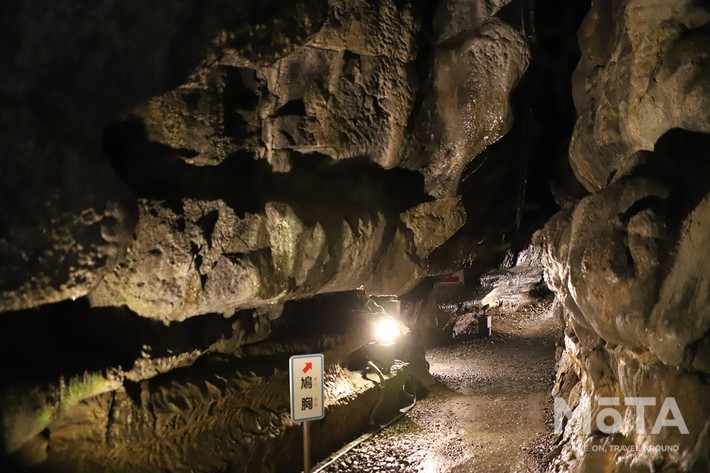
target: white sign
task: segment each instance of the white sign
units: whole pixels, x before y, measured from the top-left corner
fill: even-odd
[[[290,383],[291,415],[294,422],[299,422],[320,419],[324,417],[324,358],[322,354],[291,356],[290,361]]]

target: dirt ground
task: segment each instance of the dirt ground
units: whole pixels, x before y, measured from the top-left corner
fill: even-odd
[[[555,344],[561,333],[558,323],[551,315],[549,303],[539,303],[509,314],[493,317],[493,334],[490,338],[469,340],[428,350],[427,355],[432,374],[437,381],[425,398],[419,400],[416,406],[395,422],[368,440],[361,443],[321,471],[328,473],[361,472],[480,473],[526,472],[535,473],[545,471],[545,454],[550,450],[552,400],[550,392],[554,378]]]

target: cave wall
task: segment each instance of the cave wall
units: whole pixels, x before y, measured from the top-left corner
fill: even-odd
[[[323,350],[335,361],[328,368],[333,387],[343,382],[354,390],[333,403],[373,404],[343,366],[347,351],[362,342],[355,328],[314,339],[293,333],[318,310],[318,295],[361,311],[350,290],[402,295],[424,278],[474,264],[493,264],[506,252],[513,216],[523,208],[514,177],[525,133],[515,134],[511,96],[533,58],[521,2],[501,0],[380,1],[348,0],[235,2],[230,0],[150,2],[104,0],[97,2],[11,2],[0,17],[1,102],[0,129],[0,311],[3,382],[0,399],[3,452],[17,452],[61,470],[89,472],[110,464],[146,469],[278,469],[260,460],[295,443],[285,401],[275,394],[285,385],[284,361],[288,353]],[[557,134],[542,147],[556,156],[531,164],[530,176],[552,166],[562,167],[553,193],[564,210],[545,225],[546,280],[556,294],[566,337],[555,390],[578,414],[566,423],[552,467],[559,471],[708,471],[709,442],[710,313],[707,262],[710,223],[708,7],[703,1],[601,0],[593,4],[577,35],[582,56],[571,83],[578,118],[569,145],[569,162],[587,197],[561,163]],[[599,397],[675,397],[690,433],[666,427],[659,436],[637,428],[634,408],[626,408],[619,433],[584,432],[580,413],[600,413]],[[216,446],[215,455],[190,462],[174,445]],[[661,405],[646,408],[646,426],[653,425]],[[347,322],[351,316],[329,307],[323,313]],[[344,431],[328,426],[328,438],[345,438]],[[548,106],[519,100],[518,109]],[[289,316],[296,301],[305,301],[297,316]],[[677,452],[646,448],[677,444]],[[635,450],[600,449],[612,445],[635,446]],[[541,115],[522,120],[531,129]]]
[[[15,20],[7,35],[14,46],[5,49],[7,97],[3,198],[18,209],[2,215],[2,257],[6,262],[0,293],[1,310],[20,310],[87,295],[94,306],[128,306],[135,313],[169,322],[201,314],[268,305],[318,294],[362,287],[373,293],[402,294],[428,273],[428,256],[465,223],[463,207],[455,196],[464,167],[510,129],[513,119],[508,97],[527,67],[531,56],[525,39],[517,29],[495,16],[508,2],[444,2],[436,8],[428,3],[350,2],[271,5],[259,9],[222,2],[155,7],[144,13],[138,5],[98,5],[63,14],[20,6],[6,16]],[[471,15],[467,22],[446,20],[464,10]],[[138,19],[127,27],[120,20],[133,14]],[[73,20],[88,23],[71,33]]]
[[[578,33],[582,57],[573,76],[573,90],[578,116],[570,145],[570,161],[579,180],[590,193],[575,208],[559,213],[544,227],[547,249],[546,279],[557,295],[559,316],[565,321],[565,350],[559,362],[558,379],[554,394],[563,398],[576,414],[565,424],[553,470],[558,471],[596,472],[707,471],[710,466],[710,420],[708,355],[710,320],[708,282],[710,171],[708,167],[710,74],[708,24],[710,12],[706,3],[690,1],[659,2],[638,0],[620,1],[595,1]],[[594,421],[608,406],[602,398],[617,398],[622,419],[618,428],[605,432]],[[674,398],[688,430],[687,434],[675,425],[652,431],[657,418],[678,419],[661,408],[665,398]],[[650,397],[655,404],[644,409],[642,429],[631,402],[640,397]],[[585,429],[584,413],[591,417],[591,429]]]
[[[530,48],[508,1],[460,0],[407,2],[351,0],[237,2],[226,0],[144,2],[14,2],[3,10],[1,36],[0,196],[5,206],[0,218],[0,303],[2,383],[0,397],[2,453],[54,471],[146,471],[283,470],[283,465],[267,461],[270,454],[292,446],[295,436],[283,390],[288,353],[326,352],[328,389],[335,389],[325,436],[335,449],[361,425],[352,417],[375,404],[375,396],[345,368],[348,352],[364,342],[361,319],[362,293],[403,294],[437,268],[430,256],[463,227],[467,215],[458,194],[461,175],[478,154],[509,131],[514,121],[509,96],[530,63]],[[322,327],[329,318],[347,326],[332,333]],[[297,329],[319,320],[309,337]],[[334,307],[319,307],[320,294],[334,302]],[[199,448],[211,455],[184,456]],[[360,411],[336,410],[351,404]],[[496,189],[495,178],[482,187]]]
[[[92,145],[100,144],[102,123],[105,159],[99,149],[81,154],[76,148],[85,142],[66,144],[77,170],[54,162],[51,179],[59,180],[57,193],[71,209],[43,201],[41,188],[18,216],[5,215],[4,257],[26,271],[7,271],[2,298],[4,310],[17,310],[88,294],[95,306],[127,306],[139,314],[169,321],[211,312],[227,312],[327,292],[357,288],[365,283],[375,292],[398,293],[426,273],[426,255],[463,224],[463,214],[455,198],[431,202],[416,174],[392,169],[402,158],[403,136],[415,92],[406,66],[414,61],[420,20],[411,9],[386,2],[373,10],[357,3],[328,7],[324,3],[284,9],[274,3],[273,17],[243,19],[249,28],[270,30],[294,12],[298,21],[287,33],[302,44],[282,46],[276,30],[268,45],[261,45],[266,57],[239,50],[239,28],[218,29],[202,59],[180,87],[141,103],[141,96],[104,86],[136,106],[115,123],[106,123],[112,108],[100,96],[87,98],[94,108],[75,112],[76,128],[90,119],[93,123]],[[29,169],[45,168],[42,155],[29,153],[2,173],[9,178],[23,172],[36,182]],[[79,94],[85,82],[100,88],[90,75],[80,76],[63,101],[88,100]],[[32,18],[33,8],[18,12],[19,19],[51,29],[51,17]],[[149,48],[132,28],[124,40],[131,49]],[[20,200],[26,184],[15,180],[9,188],[7,201]],[[404,267],[415,278],[399,281],[385,273],[398,274]],[[82,49],[69,42],[59,54],[82,54]],[[200,11],[213,27],[219,9]],[[169,61],[170,56],[158,48],[152,62]],[[185,41],[178,25],[164,35]],[[37,99],[29,90],[17,108]],[[414,223],[422,228],[413,239],[408,227]],[[166,40],[151,47],[177,48]],[[117,15],[109,4],[101,15]],[[18,81],[32,71],[17,70]],[[112,55],[98,44],[96,54]],[[41,237],[31,230],[46,227]],[[313,35],[299,37],[302,28]]]

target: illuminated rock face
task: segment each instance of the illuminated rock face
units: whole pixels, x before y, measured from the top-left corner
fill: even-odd
[[[434,82],[435,96],[432,107],[441,118],[440,142],[429,143],[432,157],[425,170],[427,190],[434,195],[449,195],[456,192],[461,174],[468,163],[484,149],[502,137],[511,128],[513,119],[511,108],[507,98],[527,68],[530,58],[527,43],[519,31],[496,18],[492,18],[481,25],[477,33],[454,47],[442,47],[437,50],[434,63],[435,73]]]
[[[507,132],[513,119],[507,98],[529,63],[529,53],[522,34],[493,16],[499,6],[488,4],[477,28],[459,28],[456,39],[437,47],[431,71],[421,71],[422,23],[430,7],[389,2],[355,2],[334,6],[318,31],[292,52],[268,64],[255,63],[231,46],[219,44],[182,86],[141,104],[107,131],[108,152],[119,171],[140,199],[136,238],[127,256],[88,296],[98,306],[127,304],[135,312],[167,322],[209,312],[223,312],[360,287],[374,293],[403,294],[428,273],[428,255],[464,225],[463,207],[454,198],[463,168],[482,150]],[[145,163],[158,160],[175,174],[157,178],[163,168]]]
[[[298,206],[275,202],[266,203],[264,214],[246,214],[241,219],[224,201],[204,201],[182,200],[179,210],[168,208],[163,201],[141,201],[135,242],[129,247],[126,259],[100,283],[88,297],[94,305],[126,305],[136,313],[168,322],[181,320],[194,315],[218,312],[229,316],[235,309],[275,304],[320,293],[351,290],[363,285],[371,292],[401,293],[426,275],[426,259],[429,253],[444,241],[463,224],[465,217],[457,197],[419,205],[399,216],[374,208],[370,211],[359,207],[328,204],[310,204]]]
[[[607,185],[618,168],[636,151],[652,149],[656,140],[668,130],[674,128],[710,133],[710,82],[706,79],[710,73],[710,66],[707,61],[708,39],[706,28],[710,15],[707,7],[692,1],[660,2],[637,0],[628,2],[611,1],[595,2],[578,33],[582,57],[573,78],[575,103],[579,115],[570,146],[570,159],[578,177],[588,190],[598,190]]]
[[[18,2],[3,9],[0,48],[0,154],[0,295],[1,451],[22,451],[30,460],[92,472],[98,462],[120,471],[211,470],[238,464],[250,471],[282,471],[266,454],[299,443],[287,415],[285,359],[292,352],[325,351],[338,412],[324,429],[323,438],[346,440],[341,424],[353,425],[349,403],[366,412],[377,400],[363,396],[364,382],[344,368],[349,353],[368,338],[358,323],[328,331],[325,326],[358,320],[367,307],[352,290],[402,295],[428,274],[445,274],[468,264],[495,241],[461,236],[446,246],[467,219],[457,195],[465,168],[511,129],[510,95],[532,60],[516,4],[503,0],[455,0],[404,2],[396,0],[268,1],[128,1],[107,0],[62,8],[49,1]],[[588,433],[578,418],[567,423],[557,469],[584,472],[707,471],[710,360],[708,267],[710,216],[708,23],[710,11],[699,1],[596,0],[579,33],[582,58],[572,80],[578,115],[568,154],[578,180],[592,193],[546,225],[546,276],[567,327],[556,392],[577,412],[600,413],[599,397],[655,397],[657,405],[646,408],[646,425],[652,427],[664,398],[674,397],[690,433],[667,427],[658,434],[639,431],[630,407],[617,434]],[[490,222],[503,207],[495,192],[508,170],[479,164],[470,173],[482,178],[468,223],[486,236],[504,234]],[[194,457],[187,460],[179,442],[192,445]],[[678,452],[643,448],[678,444]],[[636,446],[620,453],[604,445]]]
[[[120,23],[108,23],[106,39],[88,26],[77,36],[99,34],[95,49],[61,87],[62,99],[72,114],[40,124],[40,113],[30,108],[25,122],[15,120],[21,142],[6,134],[9,160],[3,175],[30,176],[7,186],[8,199],[22,202],[22,214],[5,216],[2,250],[6,260],[28,271],[8,271],[0,291],[0,308],[12,311],[87,295],[95,306],[127,306],[139,314],[168,322],[210,312],[230,314],[235,310],[364,286],[374,293],[401,294],[429,272],[428,254],[454,234],[465,220],[455,195],[463,168],[481,151],[508,131],[513,118],[507,98],[529,64],[529,51],[521,33],[494,16],[504,2],[451,2],[435,11],[426,3],[347,1],[327,7],[321,2],[275,7],[270,14],[224,2],[209,4],[195,22],[194,38],[179,34],[195,5],[184,2],[162,16],[130,4],[115,8],[137,16],[138,23],[124,32]],[[51,64],[19,64],[7,82],[16,89],[20,108],[39,87],[47,103],[56,99],[38,69],[54,67],[58,75],[75,64],[72,52],[55,42]],[[82,128],[82,135],[42,138],[41,142],[59,141],[53,154],[32,148],[28,128],[56,129]],[[473,23],[451,25],[443,19],[457,10],[477,12]],[[16,12],[31,31],[53,17]],[[83,12],[99,23],[114,10],[109,4]],[[111,85],[122,69],[138,69],[145,75]],[[29,168],[49,169],[44,190],[34,180]],[[435,45],[427,43],[430,14],[436,13]],[[45,48],[41,38],[21,39],[28,50]],[[32,73],[39,75],[34,85],[22,81]],[[20,197],[28,187],[35,194],[27,200]],[[78,90],[84,82],[93,84],[90,91]],[[110,41],[124,41],[127,52]],[[161,27],[154,32],[150,25],[160,20]],[[49,186],[58,191],[44,197]],[[72,21],[57,17],[58,24]]]
[[[592,431],[587,430],[580,416],[568,421],[564,430],[561,455],[555,462],[557,471],[604,472],[651,471],[706,471],[710,468],[708,436],[710,413],[708,379],[709,368],[710,293],[708,286],[710,211],[710,167],[707,159],[709,120],[707,103],[710,97],[707,55],[710,45],[707,29],[710,13],[695,2],[596,1],[579,33],[582,57],[575,76],[575,99],[580,113],[570,147],[570,158],[580,181],[593,192],[571,210],[558,214],[545,227],[548,254],[545,277],[558,298],[565,323],[565,352],[561,358],[555,395],[563,397],[578,416],[586,412],[592,419]],[[596,417],[606,407],[600,397],[620,397],[622,421],[618,432],[604,433],[595,425]],[[689,433],[671,425],[652,433],[658,414],[670,420],[679,417],[660,410],[665,398],[674,398]],[[636,408],[624,406],[624,398],[652,397],[655,405],[644,409],[645,432],[636,422]]]

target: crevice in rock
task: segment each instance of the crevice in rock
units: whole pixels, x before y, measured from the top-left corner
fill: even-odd
[[[238,214],[263,211],[266,188],[265,184],[271,172],[270,167],[265,160],[254,159],[248,152],[236,152],[230,156],[217,166],[193,166],[182,161],[178,156],[185,156],[186,152],[158,143],[148,141],[143,124],[136,117],[110,125],[106,130],[104,136],[104,149],[119,176],[128,184],[138,198],[144,198],[176,202],[183,198],[207,200],[223,199],[229,203]]]
[[[511,96],[511,103],[515,118],[512,129],[498,141],[487,148],[469,163],[463,173],[458,192],[462,197],[468,216],[466,224],[457,234],[496,245],[511,241],[518,250],[524,248],[533,232],[538,229],[562,206],[567,206],[579,200],[586,192],[573,175],[567,156],[567,148],[576,117],[569,79],[579,57],[579,50],[575,40],[576,28],[589,6],[589,1],[576,5],[535,2],[536,28],[537,41],[530,66]],[[497,16],[519,29],[521,20],[521,2],[515,1],[503,7]],[[519,206],[522,213],[520,232],[516,231],[516,216]],[[521,182],[525,183],[524,201],[519,201]],[[484,229],[478,224],[481,220],[489,223]]]
[[[291,115],[298,116],[307,116],[305,104],[302,98],[300,99],[293,99],[287,102],[276,111],[276,116],[287,116]]]
[[[320,155],[316,165],[310,157],[308,165],[302,167],[303,160],[294,160],[292,170],[287,174],[275,174],[275,200],[287,202],[306,202],[310,201],[348,203],[355,205],[361,205],[365,208],[386,209],[395,213],[400,213],[421,203],[434,200],[424,192],[424,182],[421,173],[399,168],[386,170],[366,157],[353,158],[341,161],[325,159]]]
[[[227,116],[236,110],[249,111],[255,110],[259,102],[259,94],[262,86],[258,80],[256,70],[242,67],[225,67],[225,80],[224,89],[222,93],[225,117],[225,123],[228,121]]]
[[[257,77],[257,73],[254,69],[239,67],[225,67],[222,69],[224,76],[224,84],[222,92],[223,121],[224,133],[236,143],[245,142],[253,132],[250,114],[257,110],[261,90],[265,87]]]
[[[653,155],[633,170],[634,174],[650,176],[668,184],[672,190],[671,207],[668,214],[676,228],[710,191],[710,162],[707,151],[710,147],[710,134],[695,132],[679,129],[672,129],[661,136],[655,144]]]
[[[417,59],[406,64],[406,68],[412,87],[415,91],[412,107],[404,127],[404,135],[416,137],[414,145],[403,158],[402,166],[411,169],[416,169],[425,164],[425,151],[427,144],[423,139],[416,140],[417,136],[422,134],[427,125],[426,121],[431,121],[431,116],[434,112],[431,108],[431,96],[433,92],[433,77],[436,47],[434,43],[434,14],[437,8],[436,2],[424,2],[417,5],[421,10],[422,23],[419,33],[419,43]],[[439,125],[434,129],[429,130],[431,142],[436,142],[440,138],[441,130]],[[426,120],[421,119],[426,116]]]
[[[217,222],[219,218],[219,213],[216,209],[210,212],[205,214],[198,219],[197,224],[202,228],[204,235],[205,239],[208,243],[212,244],[212,236]]]
[[[398,168],[386,170],[366,157],[336,160],[319,153],[294,153],[291,157],[291,169],[289,173],[274,172],[265,160],[255,158],[246,152],[235,152],[217,166],[193,166],[177,158],[189,154],[184,150],[176,150],[165,145],[148,141],[143,125],[136,117],[107,127],[104,139],[104,147],[116,171],[133,190],[137,197],[179,203],[180,199],[223,200],[241,217],[246,213],[263,213],[265,202],[272,201],[292,203],[305,202],[349,203],[367,208],[379,208],[398,213],[432,199],[424,191],[423,178],[419,172]]]
[[[649,195],[635,202],[625,211],[619,215],[619,220],[626,225],[633,216],[646,209],[657,209],[663,206],[666,200],[656,195]]]
[[[104,439],[107,445],[112,445],[111,431],[112,425],[115,419],[115,411],[116,395],[115,391],[110,393],[110,401],[107,413],[107,420],[105,430],[105,435]]]
[[[141,383],[139,382],[124,381],[123,388],[128,398],[132,401],[135,406],[140,407],[142,406]],[[112,403],[115,402],[115,397],[116,396],[112,395]]]
[[[360,291],[348,291],[340,293],[318,295],[308,299],[290,301],[285,304],[282,315],[273,322],[271,340],[277,341],[289,338],[306,336],[315,332],[330,333],[345,333],[351,330],[361,322],[360,315],[365,313],[364,306],[367,300],[366,296]]]
[[[68,378],[83,373],[119,367],[126,371],[133,369],[135,361],[175,357],[197,351],[206,350],[222,339],[228,339],[234,335],[235,325],[242,318],[251,319],[251,310],[226,318],[220,314],[208,314],[166,326],[159,322],[136,315],[124,308],[91,308],[84,298],[45,306],[37,309],[2,314],[4,330],[0,332],[0,365],[3,379],[10,385],[42,383],[63,376]],[[16,333],[33,334],[31,339],[16,337]]]

